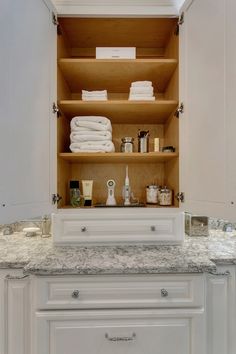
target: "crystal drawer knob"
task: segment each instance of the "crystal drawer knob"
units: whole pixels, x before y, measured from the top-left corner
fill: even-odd
[[[81,232],[86,232],[87,228],[84,226],[81,227]]]
[[[75,290],[73,291],[71,296],[73,296],[71,297],[75,299],[79,298],[79,290]]]
[[[161,289],[161,296],[163,297],[167,297],[168,295],[168,291],[165,289]]]

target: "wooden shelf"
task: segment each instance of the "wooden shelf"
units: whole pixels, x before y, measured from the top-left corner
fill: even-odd
[[[178,105],[178,102],[173,100],[140,101],[117,100],[99,101],[64,100],[59,102],[60,110],[69,118],[80,115],[99,115],[108,117],[114,123],[131,124],[135,123],[140,124],[161,124],[165,122]]]
[[[81,91],[82,89],[89,90],[108,90],[108,92],[129,92],[131,82],[142,80],[149,80],[153,82],[154,92],[164,92],[172,75],[177,67],[178,61],[175,59],[137,59],[133,60],[127,59],[84,59],[64,58],[59,60],[59,65],[70,89],[73,93]]]
[[[120,153],[115,153],[59,153],[59,157],[70,162],[89,163],[158,163],[165,162],[178,157],[178,153],[164,153],[160,152],[140,153]]]

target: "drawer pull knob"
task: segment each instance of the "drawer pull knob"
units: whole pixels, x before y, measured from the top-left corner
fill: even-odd
[[[165,289],[161,289],[161,296],[163,297],[167,297],[168,295],[168,291]]]
[[[156,227],[155,226],[151,226],[151,231],[154,232],[156,231]]]
[[[71,296],[73,296],[71,297],[75,299],[79,298],[79,290],[75,290],[73,291]]]
[[[88,229],[84,226],[82,227],[81,228],[81,232],[86,232],[87,230]]]
[[[105,337],[108,341],[115,342],[129,342],[134,340],[136,336],[135,332],[134,334],[133,332],[132,336],[116,337],[110,337],[106,332]]]

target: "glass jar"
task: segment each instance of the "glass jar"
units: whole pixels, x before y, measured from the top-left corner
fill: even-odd
[[[171,206],[172,204],[172,190],[168,189],[167,187],[163,187],[160,191],[159,200],[159,204],[162,206]]]
[[[70,181],[70,203],[72,207],[79,207],[80,205],[81,194],[80,192],[79,185],[79,181]]]
[[[126,153],[132,153],[134,150],[134,138],[130,137],[125,137],[121,139],[122,143],[121,144],[121,152]]]
[[[158,204],[158,198],[159,186],[155,185],[150,185],[146,187],[146,200],[147,204]]]

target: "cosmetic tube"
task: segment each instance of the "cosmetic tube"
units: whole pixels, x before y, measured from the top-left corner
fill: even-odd
[[[84,206],[91,206],[92,204],[92,194],[93,184],[93,180],[82,180],[83,195],[84,201]]]

